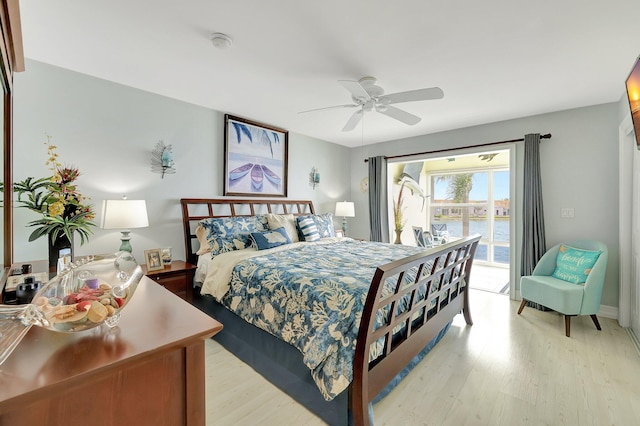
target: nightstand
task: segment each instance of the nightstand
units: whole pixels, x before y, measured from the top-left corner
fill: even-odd
[[[146,265],[141,265],[143,273],[152,280],[192,304],[193,290],[193,282],[196,266],[180,260],[175,260],[169,265],[165,265],[164,269],[151,271],[147,271]]]

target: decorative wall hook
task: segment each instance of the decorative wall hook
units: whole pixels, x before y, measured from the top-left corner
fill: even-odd
[[[311,170],[309,174],[309,183],[312,188],[315,189],[318,184],[319,186],[320,180],[320,175],[318,170],[314,165]]]
[[[172,174],[176,172],[175,168],[173,168],[174,163],[172,153],[172,148],[171,144],[167,145],[164,144],[163,141],[159,141],[152,152],[151,163],[151,168],[152,172],[161,173],[161,177],[163,179],[165,174]]]

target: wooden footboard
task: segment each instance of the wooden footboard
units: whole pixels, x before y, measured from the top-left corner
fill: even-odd
[[[430,249],[420,254],[386,264],[377,268],[368,294],[361,321],[354,360],[354,374],[351,396],[351,405],[355,425],[369,425],[368,404],[436,335],[457,314],[462,310],[467,324],[472,325],[469,307],[468,288],[471,266],[480,237],[476,235]],[[384,342],[383,353],[373,361],[368,360],[371,348],[381,338]],[[384,295],[384,284],[388,279],[395,283],[395,292]],[[385,325],[376,325],[375,321],[378,311],[387,312]],[[408,270],[415,267],[418,272],[415,279],[407,284],[405,276]],[[409,300],[406,309],[398,309],[400,299]],[[399,325],[405,329],[400,333],[393,334]]]

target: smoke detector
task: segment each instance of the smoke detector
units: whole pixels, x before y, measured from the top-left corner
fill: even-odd
[[[232,45],[232,40],[228,35],[221,33],[213,33],[211,37],[211,41],[215,48],[222,49],[222,50],[227,49]]]

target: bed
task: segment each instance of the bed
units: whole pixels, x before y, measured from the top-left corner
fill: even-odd
[[[468,286],[473,258],[480,236],[468,237],[431,249],[359,241],[332,236],[331,214],[317,215],[310,200],[200,199],[181,199],[186,253],[189,262],[198,265],[195,305],[222,323],[225,327],[214,339],[277,386],[331,425],[367,425],[373,423],[371,404],[384,396],[446,333],[454,316],[462,311],[467,325],[472,325],[469,307]],[[236,234],[231,227],[236,226],[254,236],[247,240],[244,232]],[[291,230],[291,214],[295,218],[296,230]],[[283,302],[285,293],[294,298]],[[260,250],[251,247],[247,241],[258,245]],[[293,241],[295,231],[300,242]],[[307,243],[310,234],[316,240]],[[268,222],[275,217],[276,226]],[[288,223],[280,228],[284,217]]]

